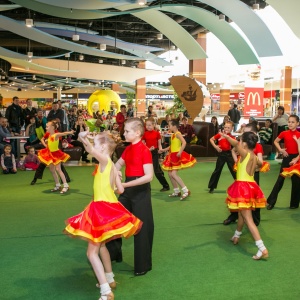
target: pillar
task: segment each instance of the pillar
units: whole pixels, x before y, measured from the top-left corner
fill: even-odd
[[[285,111],[285,113],[287,113],[289,114],[291,110],[292,92],[292,67],[288,66],[287,66],[281,71],[282,73],[280,84],[280,105],[284,107]]]
[[[145,115],[146,105],[146,82],[145,78],[141,78],[137,80],[136,81],[136,100],[135,105],[137,113],[137,116]],[[138,67],[138,68],[142,68],[145,69],[145,61],[141,62],[139,62]]]
[[[112,90],[118,94],[120,93],[120,88],[119,84],[115,83],[112,83],[111,88]]]
[[[228,111],[230,108],[230,89],[221,89],[220,92],[220,114],[224,114],[227,115]]]
[[[190,60],[189,63],[189,77],[191,78],[195,78],[196,80],[201,82],[206,85],[206,59],[200,59],[196,60]],[[201,33],[197,36],[196,40],[199,44],[204,50],[206,53],[206,35],[205,33]]]

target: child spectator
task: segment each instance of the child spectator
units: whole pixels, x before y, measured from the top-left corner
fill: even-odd
[[[273,131],[271,127],[272,123],[272,121],[271,119],[267,119],[265,122],[265,127],[262,127],[259,131],[258,133],[260,138],[260,143],[263,144],[267,144],[271,143],[271,142]]]
[[[35,148],[31,146],[27,149],[28,153],[26,157],[25,157],[23,165],[26,170],[36,170],[38,167],[40,163],[38,157],[35,153]]]
[[[1,155],[1,166],[3,170],[3,174],[7,174],[12,173],[10,174],[15,174],[17,173],[16,162],[14,154],[11,153],[12,149],[12,146],[10,145],[5,145],[4,148],[4,154]]]
[[[219,126],[218,121],[216,116],[212,116],[211,119],[211,123],[213,123],[214,127],[214,135],[216,135],[219,131]]]

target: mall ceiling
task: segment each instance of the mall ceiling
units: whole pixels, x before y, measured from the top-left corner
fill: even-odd
[[[231,0],[221,1],[217,0],[195,1],[146,1],[146,5],[140,5],[134,0],[109,0],[105,1],[93,0],[18,0],[12,1],[0,0],[0,64],[1,86],[11,90],[29,89],[38,90],[56,90],[58,86],[64,90],[87,87],[92,85],[101,88],[109,88],[112,81],[122,84],[131,83],[140,78],[161,73],[164,66],[172,65],[171,62],[158,57],[161,53],[179,48],[188,59],[206,59],[206,53],[195,40],[199,33],[213,32],[229,50],[239,64],[252,64],[259,63],[259,57],[263,57],[281,55],[280,49],[270,32],[252,9],[254,4],[258,4],[261,10],[267,5],[265,1],[257,0]],[[139,69],[138,65],[146,59],[161,67],[160,71]],[[252,44],[254,51],[244,39],[229,23],[232,19],[244,32]],[[30,28],[25,26],[25,19],[32,19],[34,26]],[[159,88],[165,89],[162,85],[154,83]],[[160,33],[162,38],[158,39]]]

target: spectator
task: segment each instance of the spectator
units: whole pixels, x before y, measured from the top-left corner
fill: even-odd
[[[24,115],[22,109],[19,104],[19,98],[15,96],[14,98],[13,96],[13,102],[7,109],[5,115],[6,119],[8,120],[9,126],[14,135],[20,135],[21,129],[24,124]]]
[[[4,149],[5,145],[10,145],[10,140],[6,138],[13,136],[8,127],[8,122],[6,118],[2,117],[0,117],[0,155],[4,153]],[[15,149],[12,149],[12,151],[15,155]],[[12,148],[14,145],[14,143],[12,143]]]
[[[58,131],[62,131],[62,127],[61,124],[63,124],[64,120],[64,112],[63,110],[59,108],[59,104],[58,101],[54,101],[52,105],[52,110],[50,110],[49,115],[48,113],[47,120],[48,122],[52,121],[56,121],[56,119],[58,119],[60,123],[60,128],[59,126]]]
[[[28,149],[28,153],[24,160],[24,162],[23,167],[27,170],[36,170],[38,167],[40,163],[40,162],[36,154],[35,153],[35,148],[31,146]]]
[[[216,135],[219,131],[219,126],[218,121],[216,116],[212,116],[211,120],[211,124],[212,122],[214,126],[214,135]]]
[[[91,161],[87,159],[88,153],[85,149],[84,145],[83,144],[78,138],[80,132],[84,132],[87,131],[88,127],[85,123],[84,120],[83,116],[81,115],[82,116],[78,116],[78,119],[72,129],[74,132],[74,136],[73,134],[71,144],[74,146],[81,147],[82,149],[82,155],[81,159],[83,163],[84,162],[88,163]]]
[[[31,116],[32,117],[36,117],[37,115],[37,110],[36,108],[32,106],[32,101],[31,99],[27,99],[26,102],[27,106],[26,107],[23,111],[25,122],[25,129],[30,123]]]
[[[169,128],[169,122],[171,119],[170,120],[170,116],[168,113],[165,117],[165,119],[163,119],[160,126],[161,130],[168,130]]]
[[[78,116],[77,113],[77,109],[72,108],[70,111],[69,115],[68,113],[68,118],[69,128],[72,129],[75,127],[75,122],[76,124]]]
[[[36,129],[36,117],[34,116],[32,116],[29,121],[31,122],[27,125],[25,132],[25,135],[29,137],[24,145],[24,149],[26,153],[29,151],[27,150],[29,147],[30,146],[40,143],[40,141],[37,136]]]
[[[148,107],[147,118],[152,117],[157,117],[156,113],[154,112],[153,111],[153,106],[151,105],[149,106]]]
[[[278,106],[277,113],[273,119],[273,122],[278,124],[278,135],[283,131],[287,130],[288,120],[288,115],[283,112],[285,111],[283,106]]]
[[[120,134],[122,138],[124,131],[124,124],[127,119],[127,114],[126,107],[125,105],[121,105],[120,108],[120,112],[117,113],[116,118],[116,122],[118,123],[120,131]]]
[[[132,104],[133,103],[128,103],[127,108],[127,118],[131,118],[134,117],[134,110]]]
[[[237,108],[237,104],[235,104],[234,103],[233,108],[232,108],[228,111],[228,115],[230,118],[230,119],[234,124],[234,131],[236,131],[239,124],[240,119],[241,117],[240,112]]]
[[[219,130],[222,131],[224,130],[224,127],[227,122],[230,121],[230,117],[227,115],[225,115],[223,119],[223,121],[219,126]]]
[[[4,148],[4,152],[1,156],[1,166],[3,170],[3,174],[15,174],[17,173],[16,162],[14,154],[11,153],[12,149],[11,145],[5,145]]]
[[[179,127],[179,131],[180,131],[184,138],[187,143],[190,143],[192,139],[195,135],[195,131],[192,125],[188,124],[188,119],[185,117],[182,118],[182,123]]]
[[[63,108],[61,100],[56,101],[58,102],[59,108],[60,109],[63,111],[63,121],[59,122],[61,123],[61,130],[64,132],[68,130],[69,130],[69,125],[67,112],[66,105],[65,103]]]
[[[271,127],[272,123],[272,121],[271,119],[267,119],[265,122],[265,127],[262,127],[258,133],[260,138],[260,143],[263,144],[270,144],[271,142],[273,131]]]

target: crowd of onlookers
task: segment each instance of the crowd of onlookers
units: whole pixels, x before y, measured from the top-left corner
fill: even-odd
[[[88,130],[95,133],[108,130],[114,135],[118,137],[120,141],[124,140],[124,124],[127,119],[134,117],[134,110],[131,104],[120,106],[120,110],[117,114],[113,109],[108,112],[96,112],[91,116],[84,110],[79,110],[76,104],[69,108],[63,106],[60,100],[52,102],[52,107],[47,116],[42,109],[33,107],[31,99],[26,99],[26,108],[21,108],[18,97],[13,97],[13,103],[6,110],[5,115],[0,115],[0,156],[4,155],[2,160],[4,165],[6,149],[14,159],[10,160],[10,169],[15,170],[15,159],[17,156],[17,152],[16,140],[10,140],[9,137],[16,136],[24,134],[27,138],[26,142],[24,145],[26,155],[29,149],[39,150],[44,147],[39,141],[45,134],[47,122],[54,120],[59,121],[59,127],[58,131],[65,132],[63,131],[74,130],[74,135],[67,137],[61,147],[72,147],[76,146],[82,148],[82,155],[81,160],[84,162],[89,162],[88,155],[84,148],[83,144],[77,139],[80,132]],[[253,123],[257,126],[261,144],[269,144],[272,138],[272,122],[278,123],[278,133],[286,129],[288,117],[284,112],[284,108],[279,105],[278,112],[273,120],[267,119],[264,126],[260,128],[257,120],[253,117],[249,117],[249,123]],[[168,122],[172,119],[178,119],[180,124],[179,129],[187,143],[198,143],[194,128],[189,122],[189,114],[185,111],[178,114],[167,114],[158,127],[163,132],[168,131]],[[243,132],[243,129],[246,124],[241,124],[237,130],[241,116],[235,105],[228,111],[228,115],[224,116],[223,121],[220,125],[216,116],[211,117],[211,121],[214,126],[214,135],[223,130],[224,126],[227,121],[232,121],[236,132]],[[144,121],[148,118],[153,118],[157,121],[157,116],[152,107],[154,106],[150,105],[145,115],[140,117]],[[167,147],[169,143],[169,138],[167,135],[163,139],[164,146]],[[22,134],[22,128],[26,129]],[[6,158],[7,162],[10,159]]]

